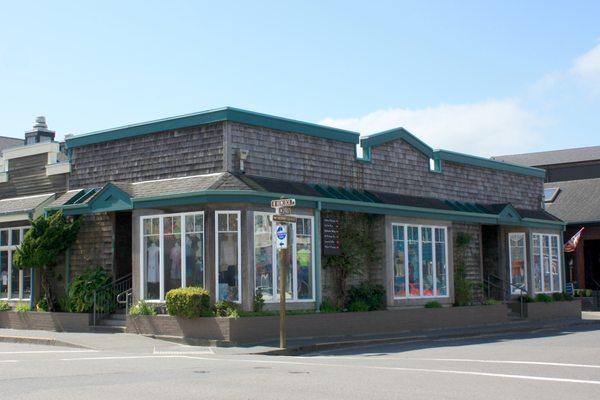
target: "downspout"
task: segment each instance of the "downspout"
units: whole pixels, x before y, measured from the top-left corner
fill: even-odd
[[[319,311],[322,299],[322,291],[321,268],[321,212],[322,206],[321,201],[317,201],[316,206],[314,213],[315,245],[315,289],[316,293],[315,298],[315,309],[317,312]]]

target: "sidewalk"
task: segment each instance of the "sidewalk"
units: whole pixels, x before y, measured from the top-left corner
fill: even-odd
[[[225,347],[189,346],[184,340],[172,338],[165,340],[135,334],[115,333],[77,333],[29,330],[0,329],[0,342],[9,342],[64,346],[104,351],[116,351],[130,353],[140,353],[205,351],[220,354],[298,355],[332,349],[382,344],[431,341],[435,340],[482,337],[489,337],[503,334],[541,332],[547,330],[581,326],[600,329],[600,312],[582,312],[582,320],[525,321],[517,321],[506,324],[467,328],[433,330],[417,332],[411,331],[402,332],[392,335],[379,335],[292,339],[288,340],[287,349],[280,349],[278,341],[271,341],[254,345]]]

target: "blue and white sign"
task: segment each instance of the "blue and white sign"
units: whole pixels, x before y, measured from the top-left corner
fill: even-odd
[[[287,230],[286,226],[282,225],[276,225],[275,232],[276,243],[276,247],[279,249],[287,249]]]

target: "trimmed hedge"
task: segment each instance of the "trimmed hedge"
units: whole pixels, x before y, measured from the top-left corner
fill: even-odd
[[[170,290],[166,295],[166,305],[168,313],[173,316],[177,316],[189,318],[198,317],[205,315],[210,311],[210,295],[208,291],[200,287],[187,287],[185,288],[179,288]]]

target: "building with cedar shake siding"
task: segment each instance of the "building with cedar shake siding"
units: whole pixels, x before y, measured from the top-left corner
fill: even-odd
[[[329,268],[324,268],[327,255],[336,252],[337,223],[355,216],[357,221],[369,221],[368,235],[375,245],[375,256],[361,275],[351,279],[348,284],[370,281],[385,286],[387,308],[422,305],[434,299],[446,305],[454,302],[454,274],[459,265],[468,279],[476,283],[480,300],[482,283],[494,281],[495,292],[486,294],[503,299],[519,294],[521,288],[535,294],[532,278],[541,274],[549,283],[547,291],[562,291],[564,284],[562,238],[563,223],[542,209],[543,170],[432,148],[402,128],[360,138],[358,133],[228,107],[224,108],[68,137],[65,142],[71,168],[68,191],[46,208],[83,217],[82,231],[65,264],[70,278],[88,266],[101,265],[123,283],[131,276],[133,298],[161,304],[170,289],[190,285],[206,287],[214,300],[229,300],[240,303],[244,310],[251,310],[255,293],[260,292],[271,309],[278,301],[278,263],[286,262],[287,272],[286,294],[289,308],[315,309],[325,297],[336,301],[336,281]],[[296,222],[289,227],[288,256],[283,262],[276,256],[272,199],[294,198]],[[535,254],[545,255],[542,271],[533,270]],[[455,239],[468,236],[458,250]],[[357,157],[357,146],[362,147],[362,155]]]
[[[71,169],[64,152],[64,145],[53,140],[56,132],[49,130],[44,117],[38,117],[33,128],[25,133],[25,140],[13,138],[0,137],[0,164],[1,168],[0,173],[0,301],[21,302],[32,301],[31,293],[35,277],[31,269],[20,270],[14,267],[12,261],[14,252],[29,228],[31,219],[43,214],[46,207],[67,191],[67,177]],[[61,278],[54,283],[59,290],[63,290],[65,281]]]

